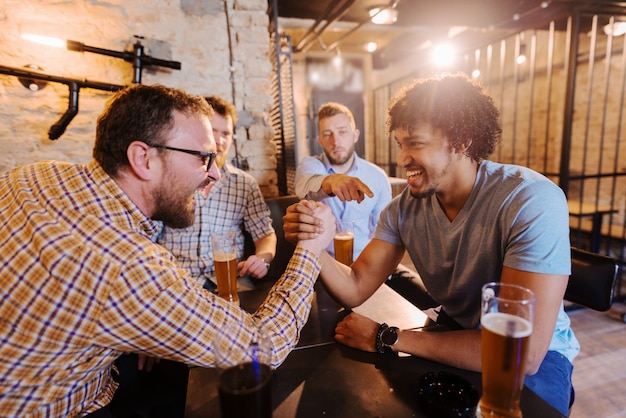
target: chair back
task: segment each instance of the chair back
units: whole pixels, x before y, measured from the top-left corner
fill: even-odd
[[[295,195],[282,196],[267,198],[266,202],[270,210],[272,221],[272,225],[275,231],[277,238],[276,255],[270,266],[268,277],[277,278],[284,272],[289,261],[296,247],[287,241],[284,237],[283,223],[282,218],[286,211],[287,207],[301,200]]]
[[[619,274],[619,265],[613,258],[579,249],[571,248],[571,258],[572,262],[571,273],[564,299],[578,305],[584,306],[599,311],[606,311],[610,309],[613,301],[615,285]]]

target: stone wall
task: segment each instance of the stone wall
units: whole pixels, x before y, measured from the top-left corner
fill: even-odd
[[[134,75],[132,63],[119,58],[88,52],[78,52],[46,46],[23,39],[24,34],[42,35],[81,42],[89,46],[117,52],[132,51],[138,35],[147,55],[164,60],[181,62],[181,70],[153,66],[143,68],[142,84],[160,84],[180,88],[199,95],[219,95],[235,103],[239,113],[239,121],[236,131],[238,153],[260,185],[266,196],[278,195],[274,146],[268,116],[272,101],[270,85],[272,67],[269,58],[267,0],[111,0],[104,2],[77,0],[4,0],[0,5],[0,66],[20,68],[26,65],[38,65],[47,74],[65,78],[94,81],[117,85],[131,85]],[[82,87],[79,91],[79,111],[60,138],[56,140],[48,139],[48,131],[68,108],[69,90],[65,84],[50,83],[38,92],[24,88],[16,76],[0,75],[0,171],[41,160],[54,159],[78,162],[90,161],[96,120],[111,92]]]

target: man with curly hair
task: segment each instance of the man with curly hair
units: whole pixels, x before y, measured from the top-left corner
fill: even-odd
[[[336,339],[341,343],[364,350],[404,352],[460,368],[481,371],[480,301],[482,285],[492,281],[517,284],[531,289],[537,295],[533,333],[529,343],[525,384],[566,416],[573,399],[571,379],[572,361],[579,351],[579,345],[571,330],[569,318],[564,311],[562,301],[570,272],[570,250],[567,203],[563,191],[547,178],[525,167],[496,163],[486,159],[494,150],[500,138],[499,113],[492,100],[479,85],[462,75],[443,75],[417,81],[403,89],[392,101],[389,109],[388,130],[399,147],[398,166],[406,170],[408,187],[382,211],[374,237],[351,267],[339,264],[327,254],[323,254],[321,276],[326,287],[344,307],[360,306],[384,282],[407,250],[430,296],[440,304],[451,329],[446,332],[418,332],[387,327],[355,313],[349,315],[336,326]],[[288,208],[285,226],[288,238],[295,241],[312,238],[326,227],[310,211],[307,201]],[[381,338],[390,333],[392,338]]]

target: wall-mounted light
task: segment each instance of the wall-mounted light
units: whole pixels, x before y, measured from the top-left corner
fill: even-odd
[[[392,24],[396,22],[398,17],[398,10],[394,8],[384,8],[376,7],[369,10],[369,14],[373,23],[381,25],[388,25]]]
[[[62,39],[51,37],[41,35],[31,34],[22,34],[22,38],[30,41],[53,47],[63,48],[67,45]]]
[[[612,25],[610,24],[605,25],[603,29],[606,36],[607,35],[608,36],[612,34],[613,37],[617,37],[626,34],[626,22],[620,21],[616,22],[615,21]]]
[[[519,53],[516,59],[517,64],[521,65],[522,64],[527,61],[526,52],[526,44],[522,43],[520,46]]]
[[[46,81],[34,78],[28,77],[18,77],[18,79],[22,85],[32,91],[38,91],[44,88],[48,84]],[[33,70],[39,71],[43,71],[43,68],[33,64],[28,64],[23,67]]]
[[[342,58],[340,49],[337,46],[336,50],[336,54],[332,59],[332,64],[336,67],[340,67],[342,64]]]
[[[157,66],[180,70],[181,68],[181,63],[176,61],[171,61],[154,58],[145,54],[145,49],[141,42],[142,36],[135,35],[136,41],[133,45],[133,51],[117,51],[86,45],[84,43],[71,40],[64,41],[60,39],[45,36],[30,34],[22,34],[23,38],[34,42],[57,47],[66,47],[69,51],[88,52],[122,59],[133,64],[134,74],[133,83],[137,84],[141,83],[142,69],[146,66]]]

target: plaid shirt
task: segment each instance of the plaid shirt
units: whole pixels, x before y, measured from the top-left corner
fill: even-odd
[[[190,271],[192,276],[198,279],[199,284],[204,284],[204,279],[209,279],[215,282],[214,264],[210,235],[217,232],[236,231],[237,259],[243,261],[244,253],[244,239],[243,230],[248,231],[254,241],[275,232],[272,226],[272,221],[269,209],[254,178],[247,173],[226,163],[221,172],[222,176],[220,180],[213,185],[207,198],[201,193],[196,193],[196,216],[194,225],[184,229],[177,229],[165,227],[159,237],[158,242],[163,245],[175,255],[180,266]]]
[[[260,329],[270,336],[274,351],[272,361],[275,367],[281,363],[297,342],[298,336],[308,317],[314,282],[320,270],[319,259],[299,247],[286,272],[256,313],[252,316],[198,287],[185,270],[178,267],[172,255],[151,240],[157,229],[156,224],[145,216],[96,162],[88,165],[48,162],[17,168],[0,176],[0,416],[21,417],[68,417],[85,415],[109,403],[117,386],[111,376],[112,361],[123,352],[131,351],[201,366],[228,364],[239,360]]]

